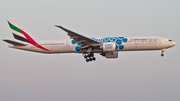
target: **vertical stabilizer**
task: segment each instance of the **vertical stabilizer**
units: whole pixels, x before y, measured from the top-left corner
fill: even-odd
[[[26,42],[30,43],[27,39],[23,34],[21,30],[23,30],[12,20],[8,20],[8,23],[11,29],[13,35],[16,40],[16,41],[21,42]]]
[[[12,20],[8,20],[8,23],[11,29],[12,33],[13,34],[15,39],[16,39],[17,42],[26,42],[31,44],[39,48],[44,50],[49,51],[49,50],[43,47],[37,43],[24,31]]]

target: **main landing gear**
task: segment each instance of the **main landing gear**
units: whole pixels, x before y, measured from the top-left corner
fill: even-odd
[[[163,58],[164,55],[164,51],[165,53],[166,49],[162,49],[161,57],[162,56]]]
[[[86,55],[84,55],[84,57],[86,60],[86,62],[93,61],[97,60],[96,59],[94,56],[94,53],[90,53]]]

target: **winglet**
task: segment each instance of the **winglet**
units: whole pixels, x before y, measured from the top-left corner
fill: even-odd
[[[62,28],[62,26],[56,25],[54,26],[61,28]]]
[[[65,31],[68,32],[73,32],[67,29],[62,27],[63,26],[55,25],[56,27],[60,28]]]

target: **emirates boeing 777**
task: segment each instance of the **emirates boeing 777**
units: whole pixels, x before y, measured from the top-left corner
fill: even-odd
[[[15,41],[13,41],[8,39],[4,39],[2,40],[8,43],[9,43],[8,47],[12,48],[35,52],[52,54],[53,53],[79,53],[83,54],[86,61],[87,62],[91,61],[95,61],[97,59],[94,57],[94,53],[97,53],[107,58],[118,58],[118,51],[136,51],[155,50],[160,50],[162,51],[161,56],[164,56],[164,51],[168,48],[175,46],[176,43],[171,40],[167,38],[157,37],[114,37],[94,38],[89,38],[87,37],[72,31],[61,26],[55,25],[57,27],[65,31],[70,38],[71,39],[64,40],[44,41],[35,41],[13,21],[8,19],[8,23],[11,29],[13,35],[15,39]]]

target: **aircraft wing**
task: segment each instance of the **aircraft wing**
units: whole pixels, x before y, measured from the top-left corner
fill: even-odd
[[[67,32],[70,37],[70,38],[74,39],[77,43],[82,44],[81,48],[86,48],[92,46],[97,46],[101,45],[101,43],[89,38],[74,32],[67,29],[61,26],[56,25],[54,26],[58,27]]]

